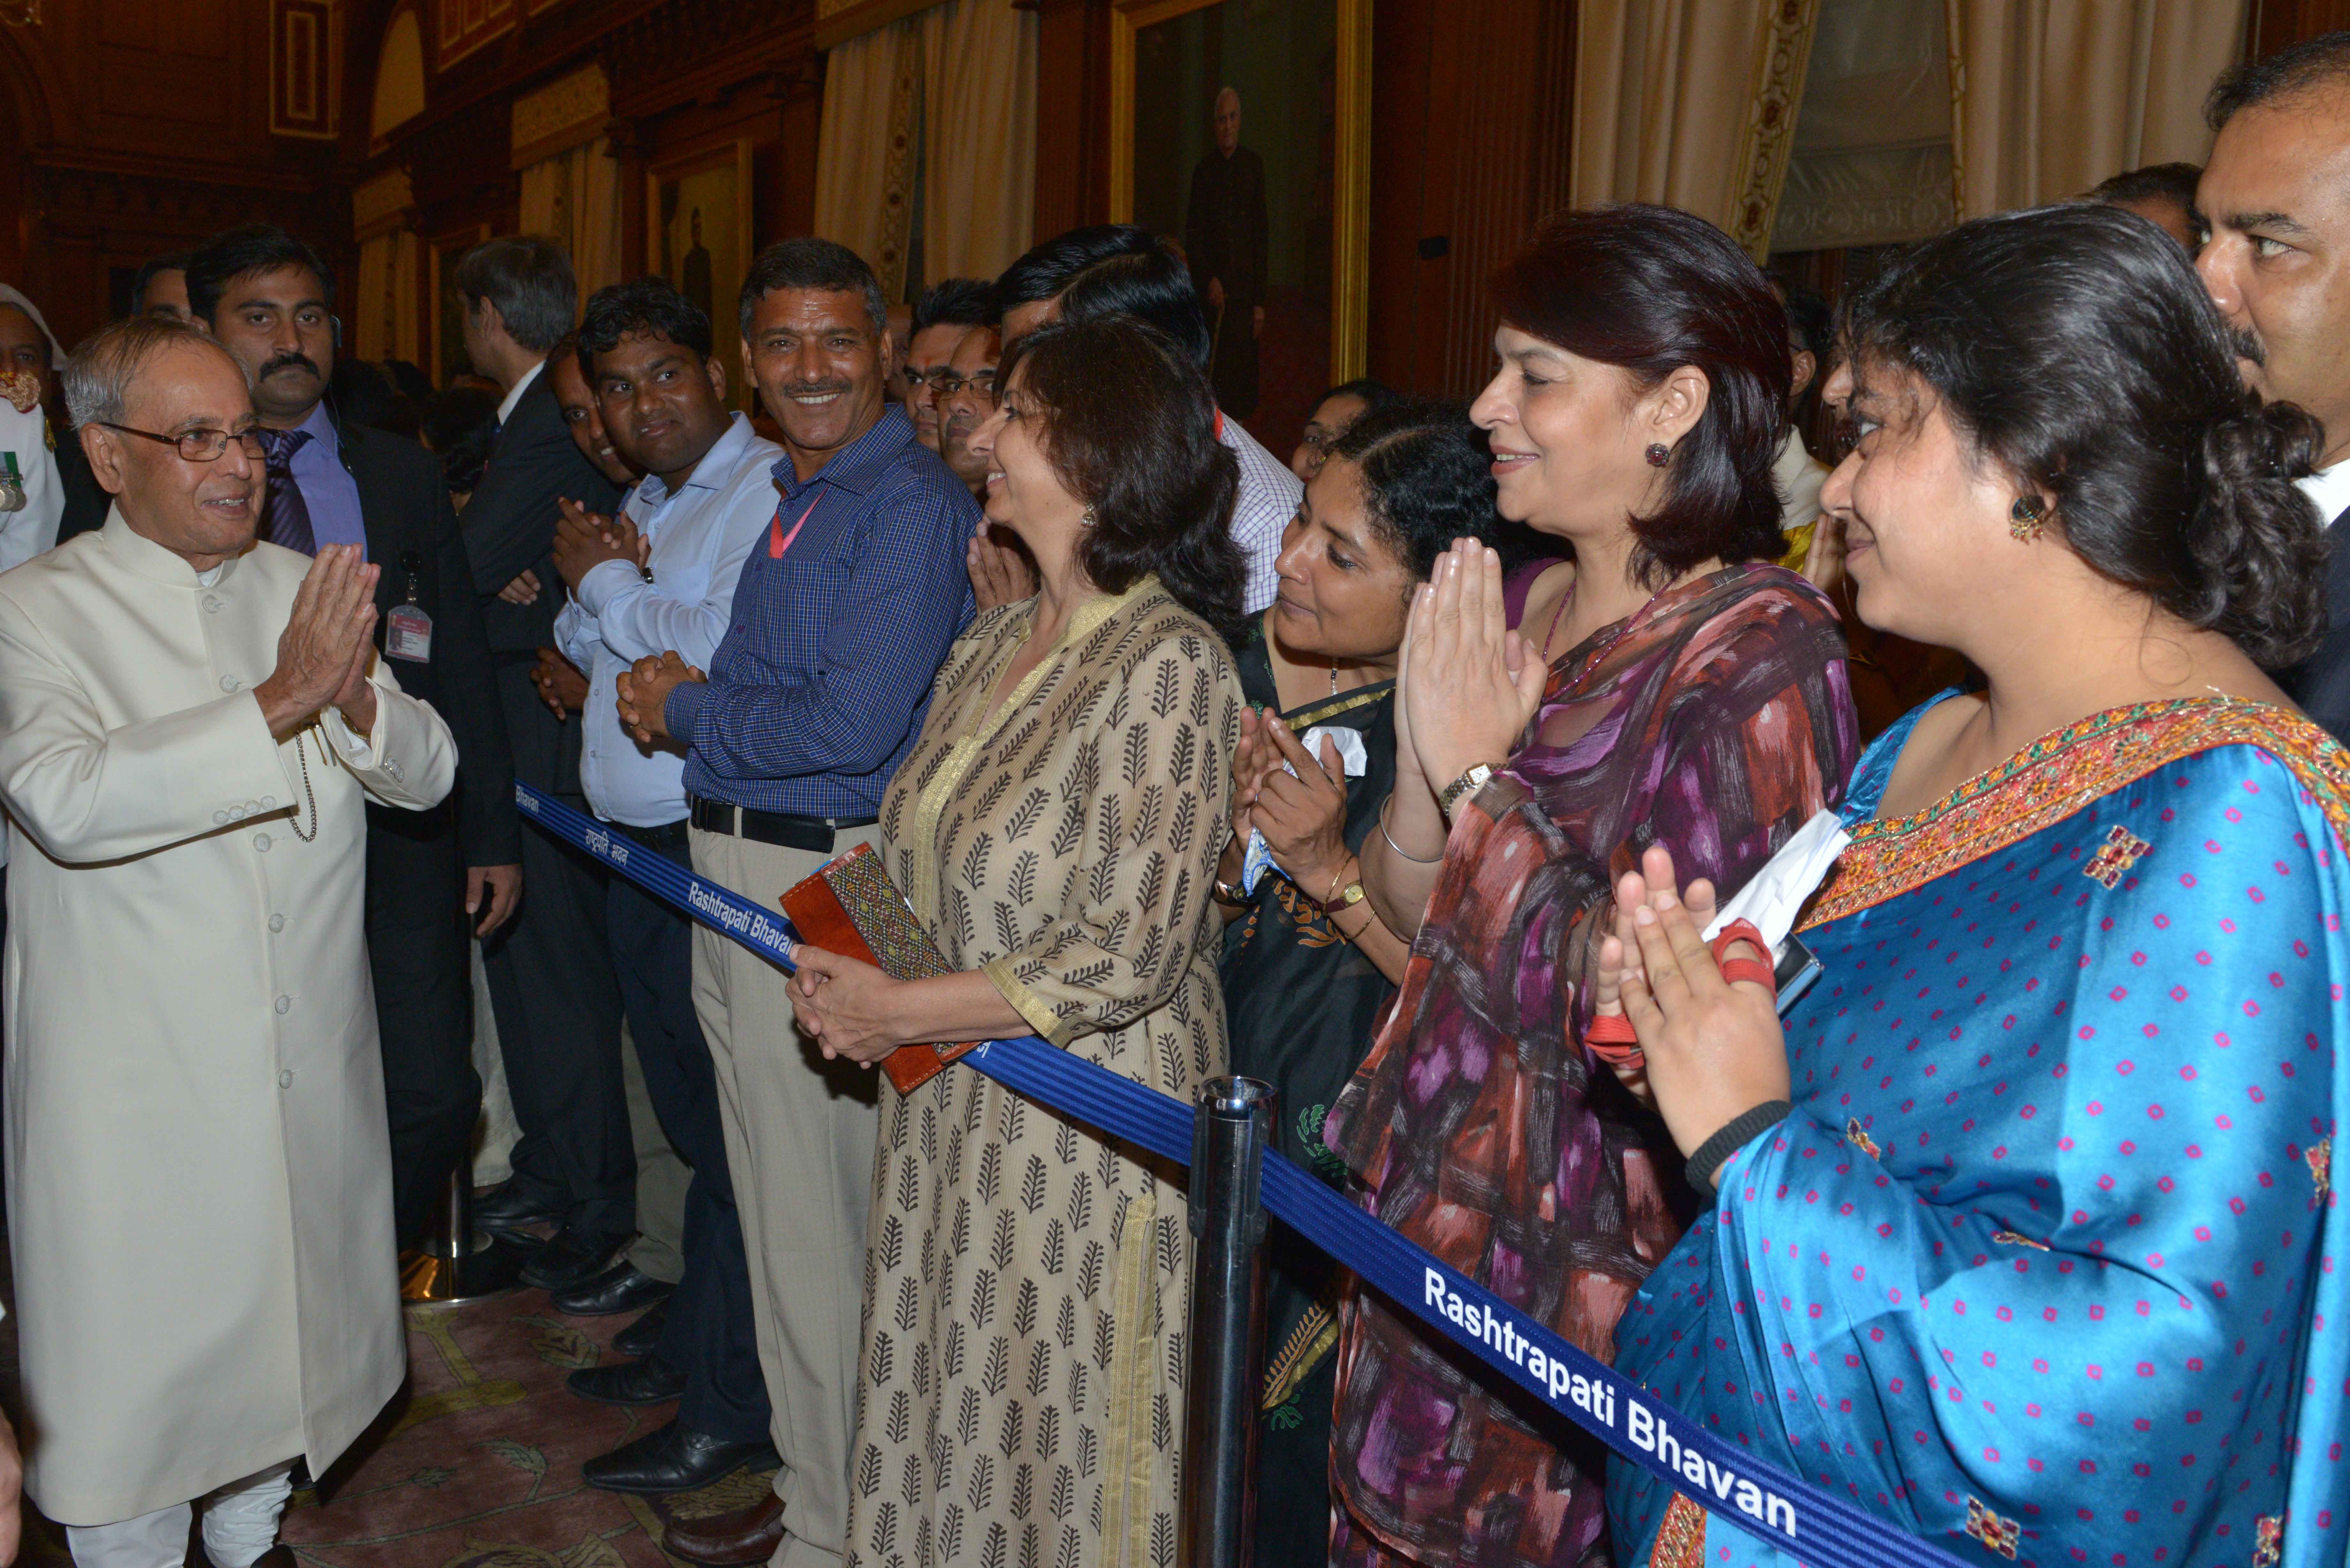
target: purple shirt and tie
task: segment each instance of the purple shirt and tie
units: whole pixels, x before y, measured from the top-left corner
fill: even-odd
[[[307,519],[308,538],[283,531],[284,505],[265,504],[264,537],[309,554],[328,545],[367,545],[365,524],[357,482],[340,462],[338,433],[321,400],[298,426],[288,431],[262,431],[264,439],[274,450],[267,462],[274,487],[281,472],[289,472]],[[281,454],[279,448],[290,448],[290,458]]]

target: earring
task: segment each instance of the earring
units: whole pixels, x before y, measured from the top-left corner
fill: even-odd
[[[1669,466],[1670,459],[1670,450],[1662,442],[1653,442],[1647,447],[1645,453],[1646,460],[1652,467],[1662,468]]]
[[[2020,543],[2029,543],[2039,538],[2043,531],[2045,510],[2043,501],[2036,493],[2019,497],[2012,505],[2010,529],[2012,536]]]
[[[1092,528],[1097,525],[1097,518],[1095,506],[1090,504],[1085,509],[1080,520],[1083,526]]]

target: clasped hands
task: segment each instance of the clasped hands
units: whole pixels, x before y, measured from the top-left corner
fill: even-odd
[[[1536,652],[1507,623],[1499,555],[1476,540],[1463,537],[1436,558],[1429,580],[1415,591],[1399,664],[1396,711],[1399,788],[1409,779],[1440,793],[1478,763],[1499,767],[1514,752],[1541,703],[1549,671]]]
[[[1276,713],[1243,708],[1241,718],[1242,737],[1233,756],[1233,828],[1227,856],[1235,877],[1253,830],[1263,833],[1275,862],[1307,896],[1325,901],[1352,857],[1343,838],[1347,804],[1345,770],[1335,742],[1326,734],[1319,757],[1310,752]]]
[[[1613,933],[1601,940],[1594,977],[1595,1012],[1626,1016],[1637,1033],[1645,1062],[1617,1072],[1637,1096],[1654,1104],[1683,1155],[1693,1154],[1717,1131],[1758,1105],[1790,1098],[1791,1075],[1784,1036],[1771,988],[1752,981],[1726,981],[1702,932],[1716,914],[1714,888],[1702,878],[1678,891],[1671,856],[1661,845],[1646,851],[1641,871],[1626,874],[1617,885]],[[1739,941],[1725,955],[1766,958]],[[1711,1181],[1714,1172],[1694,1172]]]
[[[375,691],[367,676],[375,652],[371,635],[378,617],[373,597],[381,568],[364,561],[362,547],[354,545],[320,547],[301,585],[278,640],[276,667],[253,691],[274,738],[285,742],[331,705],[361,735],[372,734],[378,711]]]
[[[704,671],[686,664],[678,653],[671,649],[659,656],[639,659],[617,680],[617,708],[623,729],[642,745],[681,748],[683,742],[671,734],[666,722],[665,706],[670,694],[681,683],[706,681]]]
[[[591,512],[567,496],[558,501],[559,514],[551,552],[556,570],[575,594],[588,573],[607,561],[621,561],[641,572],[648,564],[650,543],[626,515],[608,516]]]

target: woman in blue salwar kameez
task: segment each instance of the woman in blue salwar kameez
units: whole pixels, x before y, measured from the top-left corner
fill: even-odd
[[[1800,930],[1824,972],[1780,1021],[1767,985],[1723,979],[1659,855],[1619,891],[1623,1004],[1645,1050],[1648,1085],[1712,1206],[1653,1272],[1617,1325],[1616,1366],[1720,1435],[1973,1561],[2106,1565],[2341,1564],[2350,1545],[2350,1259],[2331,1180],[2332,1143],[2350,1094],[2338,1047],[2349,1032],[2350,756],[2290,707],[2262,673],[2306,651],[2322,622],[2323,534],[2292,483],[2324,449],[2314,421],[2241,391],[2228,335],[2175,243],[2124,213],[2067,207],[1979,221],[1922,246],[1868,288],[1850,312],[1859,441],[1823,498],[1847,525],[1861,615],[1871,626],[1959,649],[1984,673],[1982,692],[1945,695],[1907,717],[1863,756],[1840,814],[1852,837]],[[1770,1542],[1617,1460],[1607,1500],[1618,1562],[1671,1568],[1789,1563]]]

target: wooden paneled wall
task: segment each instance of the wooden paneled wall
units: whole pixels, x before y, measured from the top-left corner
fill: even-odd
[[[1567,203],[1574,62],[1573,0],[1491,0],[1471,9],[1439,0],[1380,0],[1375,13],[1369,364],[1372,375],[1408,389],[1466,399],[1490,378],[1495,314],[1486,283],[1544,214]]]
[[[814,0],[578,0],[522,11],[510,28],[439,72],[428,56],[427,109],[373,144],[367,139],[364,106],[372,88],[375,52],[392,0],[358,0],[371,30],[351,57],[345,81],[360,110],[346,117],[345,164],[356,182],[396,168],[409,171],[416,205],[407,221],[430,249],[460,235],[512,234],[518,225],[520,178],[510,167],[512,107],[515,99],[599,61],[611,86],[610,121],[603,128],[619,167],[624,276],[641,274],[648,253],[647,169],[676,158],[747,140],[753,144],[753,235],[759,244],[808,229],[811,223],[823,66],[813,42]],[[429,340],[435,301],[422,296],[418,305]],[[417,279],[421,292],[430,295],[430,266]]]
[[[269,5],[253,0],[72,0],[45,5],[37,26],[0,28],[0,279],[16,284],[42,306],[57,335],[69,344],[108,318],[113,286],[149,257],[239,222],[271,219],[330,244],[345,228],[333,197],[335,150],[331,143],[270,134]]]
[[[2350,0],[2253,0],[2251,30],[2255,56],[2265,56],[2286,45],[2327,32],[2350,29]]]

